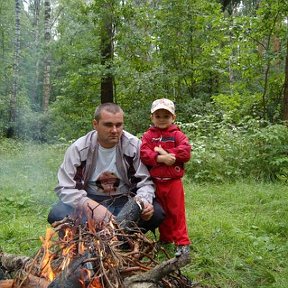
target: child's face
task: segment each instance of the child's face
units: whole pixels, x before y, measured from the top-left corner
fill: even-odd
[[[156,110],[151,116],[152,123],[157,127],[161,129],[165,129],[169,127],[174,121],[176,117],[176,116],[172,114],[168,111],[164,109],[158,109],[160,110]]]

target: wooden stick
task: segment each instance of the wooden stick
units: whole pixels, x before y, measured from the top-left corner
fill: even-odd
[[[152,284],[157,282],[163,277],[168,274],[178,270],[186,265],[191,262],[189,255],[181,255],[181,256],[177,258],[175,257],[166,261],[163,262],[152,269],[146,272],[128,277],[124,280],[124,287],[127,288],[135,288],[156,287],[156,284],[154,287]]]

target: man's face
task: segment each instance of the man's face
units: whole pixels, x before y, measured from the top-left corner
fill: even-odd
[[[101,116],[99,121],[98,121],[94,119],[93,121],[93,125],[94,129],[98,132],[98,141],[101,146],[105,148],[110,148],[114,147],[118,143],[123,132],[124,117],[122,112],[121,114],[121,112],[114,114],[104,110],[101,112]]]

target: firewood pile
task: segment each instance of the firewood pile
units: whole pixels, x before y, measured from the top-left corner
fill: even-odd
[[[194,287],[189,279],[187,279],[179,270],[190,262],[190,257],[186,255],[170,258],[164,248],[159,248],[157,242],[148,238],[136,225],[125,230],[112,221],[105,224],[97,224],[90,220],[83,224],[77,219],[67,218],[53,224],[53,229],[48,227],[45,237],[41,238],[42,246],[33,258],[23,257],[17,263],[18,267],[14,279],[8,279],[0,281],[0,288],[31,288],[35,287],[42,288],[138,288]],[[5,255],[1,254],[1,266],[5,271],[5,265],[3,261]]]

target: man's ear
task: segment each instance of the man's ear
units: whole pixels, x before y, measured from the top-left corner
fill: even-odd
[[[95,119],[93,119],[92,124],[94,129],[97,130],[98,124],[97,120]]]
[[[173,123],[176,119],[176,115],[173,115],[173,119],[172,117],[173,121]]]

